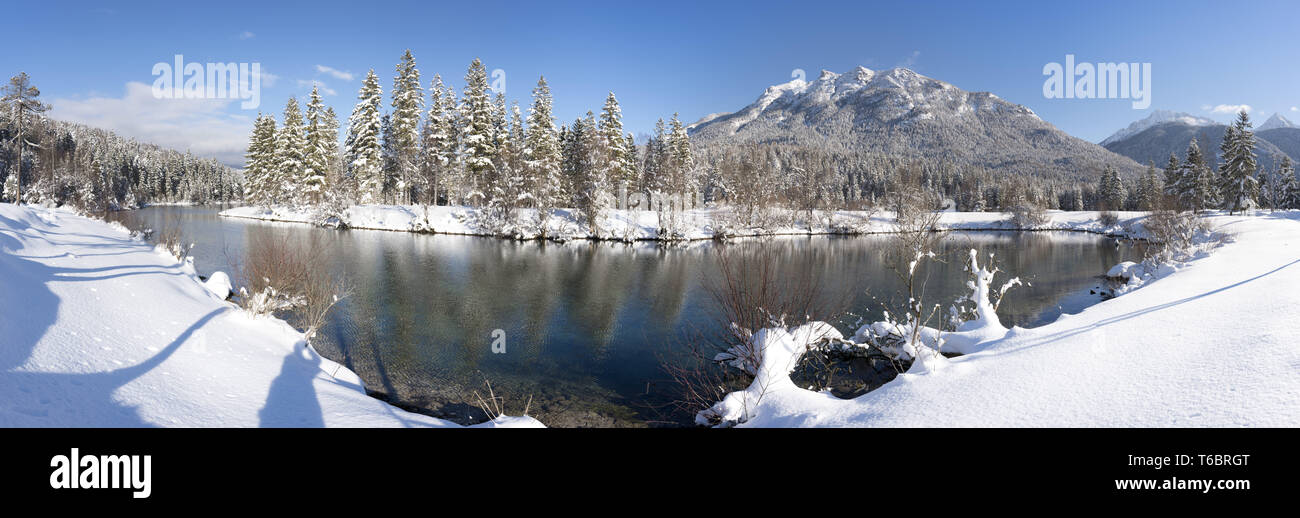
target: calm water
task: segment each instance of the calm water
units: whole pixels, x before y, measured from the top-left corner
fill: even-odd
[[[332,272],[350,280],[351,292],[313,343],[321,352],[358,372],[373,393],[408,408],[462,421],[479,417],[474,390],[486,397],[484,378],[505,401],[507,413],[520,413],[531,396],[530,414],[553,426],[635,426],[675,421],[661,409],[673,398],[672,387],[660,364],[682,353],[682,339],[696,331],[718,329],[718,305],[707,287],[719,277],[719,253],[732,258],[764,252],[782,274],[812,276],[845,315],[834,323],[848,336],[856,319],[879,317],[875,299],[889,298],[899,283],[886,266],[883,250],[890,237],[791,237],[666,247],[650,244],[516,242],[487,238],[357,230],[344,231],[218,217],[218,208],[161,206],[115,215],[132,229],[179,227],[190,242],[200,274],[229,270],[245,252],[250,236],[265,232],[292,243],[316,239],[326,248]],[[1033,285],[1012,290],[999,310],[1003,322],[1032,328],[1100,300],[1088,292],[1109,267],[1138,254],[1127,245],[1105,237],[1076,233],[970,232],[952,234],[945,243],[948,250],[981,249],[981,258],[994,251],[1002,270],[998,282],[1017,275]],[[961,261],[955,260],[930,267],[926,299],[946,305],[965,292]],[[506,354],[494,354],[491,350],[493,329],[506,331]]]

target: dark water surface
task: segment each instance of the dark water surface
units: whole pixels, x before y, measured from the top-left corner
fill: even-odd
[[[681,423],[662,409],[675,395],[661,363],[682,353],[684,337],[700,330],[718,329],[719,307],[708,286],[719,278],[719,253],[731,258],[762,251],[783,275],[814,277],[846,314],[833,323],[849,336],[857,319],[879,317],[877,300],[889,298],[900,284],[883,257],[890,236],[830,237],[787,237],[669,246],[650,244],[516,242],[489,238],[335,229],[218,217],[216,207],[159,206],[113,215],[129,228],[178,229],[191,242],[198,272],[231,271],[246,251],[250,237],[265,232],[291,243],[315,242],[325,250],[327,268],[350,283],[351,291],[313,343],[319,351],[358,372],[373,393],[402,406],[463,422],[482,417],[474,391],[487,399],[486,378],[508,413],[517,414],[529,403],[529,413],[551,426],[635,426]],[[993,251],[1003,272],[995,282],[1017,275],[1032,285],[1013,289],[998,311],[1004,324],[1031,328],[1099,301],[1088,292],[1111,265],[1140,256],[1129,245],[1096,235],[1064,232],[956,232],[944,241],[954,260],[929,267],[925,299],[947,305],[966,291],[960,251],[975,247],[984,258]],[[496,328],[505,332],[506,353],[494,355],[491,345]]]

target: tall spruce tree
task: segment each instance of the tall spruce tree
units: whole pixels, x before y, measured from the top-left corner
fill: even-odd
[[[244,193],[246,201],[255,205],[262,205],[271,203],[272,183],[274,176],[276,149],[275,139],[276,131],[276,124],[273,117],[259,113],[255,121],[246,156]]]
[[[302,201],[299,197],[300,189],[304,182],[306,171],[306,153],[307,145],[303,117],[295,97],[290,97],[287,102],[282,125],[277,134],[276,142],[277,158],[276,176],[274,182],[273,203],[297,204]]]
[[[420,74],[411,51],[407,49],[397,66],[392,95],[392,110],[391,117],[393,144],[393,163],[396,177],[388,181],[393,185],[397,203],[407,204],[411,203],[411,193],[419,169],[420,127],[421,112],[424,106],[423,93],[420,81]]]
[[[454,95],[443,83],[439,75],[435,75],[431,83],[429,109],[425,118],[422,134],[423,191],[428,193],[423,197],[428,204],[437,204],[445,183],[449,181],[448,174],[455,161],[456,144],[454,132],[454,114],[455,106]]]
[[[1178,195],[1180,204],[1184,209],[1199,212],[1216,205],[1218,201],[1218,192],[1213,172],[1207,164],[1197,142],[1194,137],[1189,145],[1185,162],[1180,166],[1176,191]]]
[[[377,75],[370,69],[358,95],[358,101],[349,120],[346,155],[349,172],[357,183],[359,202],[363,204],[379,203],[382,199],[383,180],[382,175],[383,160],[381,144],[382,120],[381,116],[382,94]]]
[[[609,92],[601,112],[598,130],[599,141],[600,165],[604,170],[603,175],[613,188],[617,188],[620,184],[630,186],[633,179],[630,174],[629,155],[626,142],[623,135],[623,130],[621,109],[613,92]]]
[[[304,170],[298,190],[299,194],[299,202],[314,205],[323,203],[326,191],[326,183],[331,161],[331,142],[336,142],[337,134],[330,134],[324,105],[317,89],[314,85],[307,107],[306,150],[304,162]]]
[[[1226,133],[1220,150],[1224,161],[1219,168],[1218,188],[1223,207],[1233,213],[1254,206],[1258,192],[1257,165],[1255,151],[1255,140],[1247,112],[1240,111],[1236,120]]]
[[[533,103],[528,115],[523,154],[526,180],[534,198],[533,203],[536,208],[540,226],[544,231],[546,221],[550,216],[550,211],[560,203],[564,196],[561,160],[560,141],[552,111],[553,102],[548,84],[542,75],[533,91]]]
[[[493,173],[495,168],[494,161],[497,157],[496,138],[494,127],[495,111],[489,92],[485,66],[476,57],[470,65],[465,78],[466,82],[460,106],[462,159],[468,190],[465,201],[474,206],[480,206],[486,201],[485,192],[487,182]]]

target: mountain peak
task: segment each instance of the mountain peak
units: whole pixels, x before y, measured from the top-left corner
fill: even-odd
[[[817,79],[806,82],[798,79],[769,87],[756,101],[728,115],[710,117],[691,126],[692,139],[702,145],[779,142],[783,144],[868,152],[897,157],[945,159],[987,168],[1032,175],[1060,175],[1089,178],[1106,164],[1124,171],[1137,170],[1137,164],[1093,144],[1077,140],[1038,118],[1031,110],[986,92],[970,92],[903,67],[877,71],[859,66],[840,74],[823,70]]]
[[[1295,128],[1300,127],[1280,114],[1275,112],[1274,114],[1256,129],[1256,131],[1261,131],[1279,128]]]
[[[1124,139],[1157,125],[1168,123],[1179,123],[1194,126],[1208,126],[1218,124],[1210,119],[1195,116],[1187,113],[1156,109],[1152,111],[1147,117],[1134,122],[1101,141],[1100,145],[1104,146]]]

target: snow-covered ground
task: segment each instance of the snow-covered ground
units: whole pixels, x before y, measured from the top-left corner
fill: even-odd
[[[558,209],[546,222],[546,236],[563,239],[655,240],[670,236],[676,239],[694,240],[770,235],[859,234],[891,232],[895,222],[889,213],[845,210],[831,212],[819,211],[811,221],[804,214],[774,213],[767,218],[768,224],[759,226],[737,224],[740,218],[728,207],[685,210],[674,215],[642,210],[608,210],[604,214],[598,231],[594,232],[566,209]],[[332,221],[311,209],[244,206],[222,211],[221,216],[269,221],[307,223],[341,223],[351,228],[362,229],[490,236],[500,234],[481,221],[475,209],[458,206],[439,206],[364,205],[350,207]],[[1096,212],[1072,212],[1050,211],[1052,219],[1038,230],[1078,230],[1105,233],[1124,233],[1125,224],[1139,218],[1142,213],[1120,212],[1121,223],[1109,229],[1099,224]],[[945,211],[941,224],[947,228],[973,230],[1013,229],[1005,214],[994,212],[959,213]],[[524,208],[518,212],[518,224],[513,226],[519,237],[532,238],[539,236],[536,211]]]
[[[366,395],[361,381],[353,372],[317,354],[292,327],[277,318],[254,318],[216,294],[230,282],[215,274],[206,285],[199,280],[191,264],[178,262],[174,257],[132,237],[122,228],[59,210],[0,204],[0,427],[119,427],[152,426],[209,427],[285,426],[377,427],[381,426],[454,427],[454,423],[404,411]],[[485,426],[540,426],[531,418],[504,418]]]
[[[1213,215],[1207,220],[1225,240],[1220,246],[1176,267],[1164,266],[1149,274],[1127,264],[1111,270],[1130,275],[1148,275],[1138,288],[1042,327],[1005,329],[995,322],[977,320],[949,335],[949,350],[967,354],[951,359],[932,354],[878,390],[847,400],[795,386],[788,375],[806,345],[822,336],[839,337],[835,330],[819,322],[792,329],[764,329],[755,334],[754,347],[761,352],[755,382],[746,390],[734,392],[700,416],[747,426],[784,427],[841,426],[947,426],[1292,427],[1300,425],[1300,212],[1244,216]],[[1129,227],[1141,235],[1142,227],[1131,220]],[[1056,214],[1058,220],[1083,216]]]

